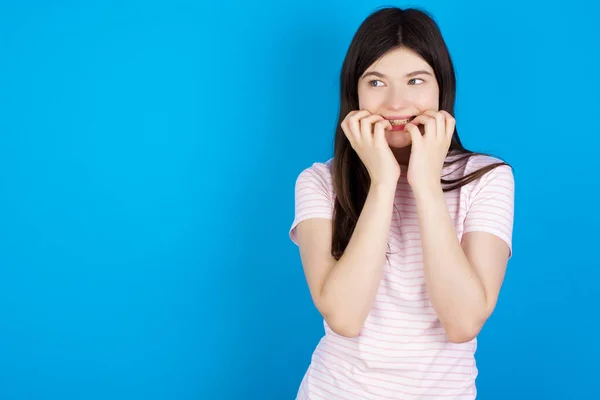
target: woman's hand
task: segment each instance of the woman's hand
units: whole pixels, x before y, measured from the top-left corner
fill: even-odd
[[[454,132],[455,126],[455,118],[446,111],[436,111],[430,110],[418,116],[405,126],[405,130],[408,131],[411,136],[412,145],[407,176],[408,182],[414,191],[420,191],[440,188],[441,173]],[[424,129],[423,135],[418,125],[423,125]]]
[[[366,110],[361,110],[357,111],[351,111],[345,118],[341,124],[341,126],[352,147],[356,152],[365,166],[369,174],[371,180],[371,184],[379,184],[396,186],[400,175],[400,167],[388,144],[385,131],[392,128],[390,122],[379,115],[373,114]]]

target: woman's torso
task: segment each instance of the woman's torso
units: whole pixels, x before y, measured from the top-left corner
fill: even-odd
[[[298,393],[298,399],[418,399],[429,398],[452,399],[474,399],[476,395],[475,380],[478,374],[474,356],[477,344],[476,339],[460,344],[449,342],[430,302],[425,283],[415,198],[404,174],[399,181],[395,197],[395,204],[389,239],[388,260],[384,267],[381,282],[371,310],[358,337],[348,338],[336,334],[324,323],[326,333],[316,348]],[[464,188],[444,193],[459,241],[463,233],[463,224],[468,206]],[[465,172],[458,168],[450,177],[454,177]]]

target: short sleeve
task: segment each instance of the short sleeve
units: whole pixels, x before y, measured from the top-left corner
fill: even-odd
[[[289,236],[294,243],[298,244],[295,231],[298,224],[304,220],[312,218],[321,218],[332,219],[333,213],[334,201],[332,181],[329,165],[321,163],[315,163],[310,167],[302,171],[296,180],[295,189],[295,213],[293,222],[289,232]]]
[[[510,250],[510,256],[512,256],[512,239],[514,216],[514,190],[515,186],[513,173],[511,167],[507,165],[500,165],[487,173],[479,179],[472,190],[466,215],[464,225],[464,233],[478,231],[490,233],[495,235],[504,241],[508,246]]]

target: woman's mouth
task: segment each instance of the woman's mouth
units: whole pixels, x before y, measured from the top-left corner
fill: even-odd
[[[412,121],[416,116],[410,116],[412,117],[392,118],[387,118],[390,123],[392,126],[392,131],[400,131],[404,129],[405,125]]]

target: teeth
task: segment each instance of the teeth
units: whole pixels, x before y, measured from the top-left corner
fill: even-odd
[[[409,119],[397,120],[390,120],[391,125],[403,125],[408,123],[414,118],[407,118]]]

